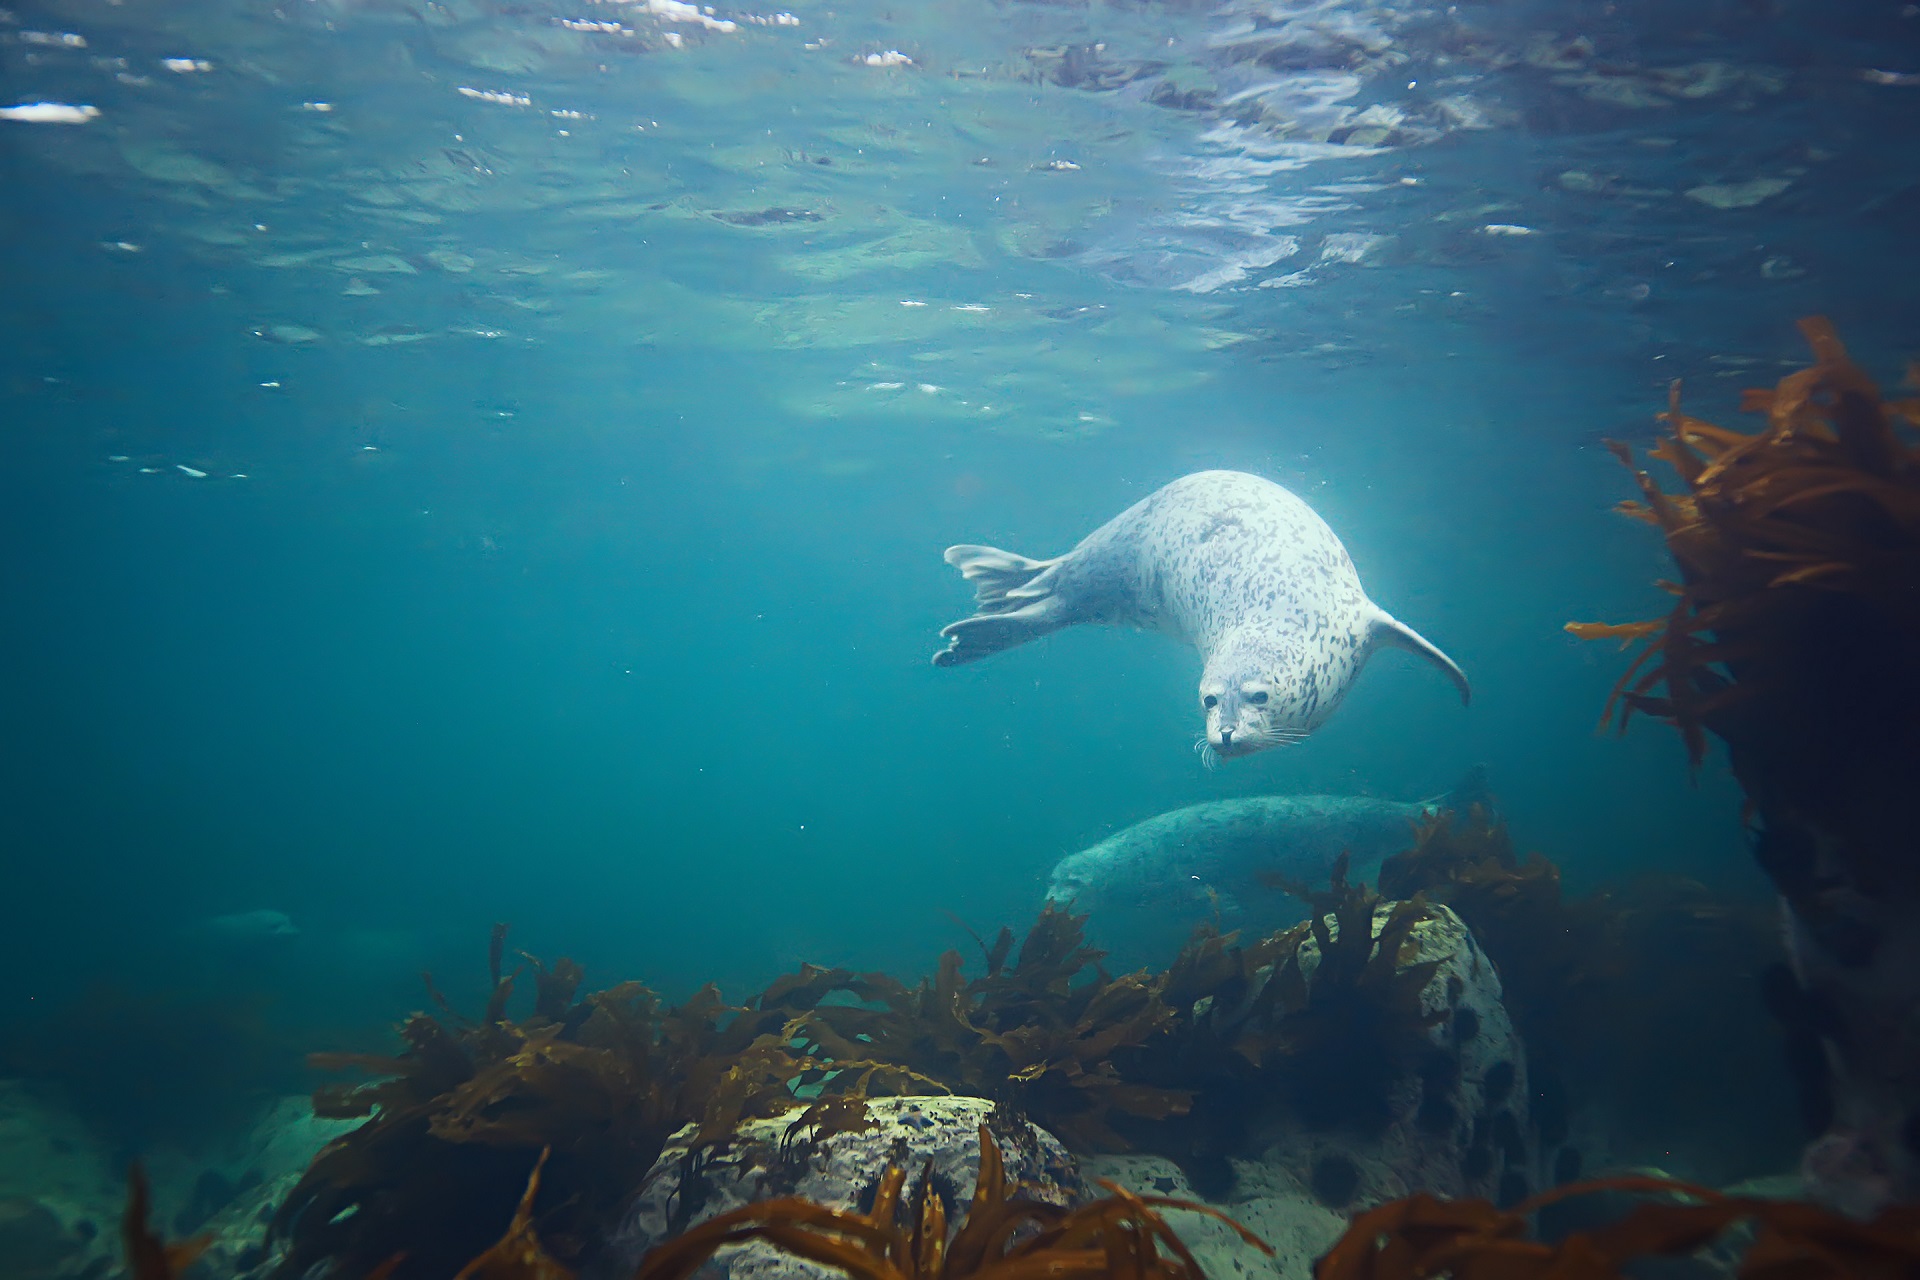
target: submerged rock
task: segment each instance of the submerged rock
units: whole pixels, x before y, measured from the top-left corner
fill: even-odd
[[[1275,1251],[1270,1258],[1244,1242],[1227,1225],[1199,1214],[1167,1210],[1166,1219],[1194,1255],[1205,1275],[1222,1280],[1311,1280],[1314,1262],[1341,1236],[1348,1224],[1346,1215],[1316,1202],[1298,1186],[1254,1162],[1242,1163],[1230,1198],[1210,1201],[1193,1188],[1185,1173],[1173,1162],[1161,1156],[1131,1154],[1088,1157],[1081,1164],[1086,1177],[1111,1180],[1139,1194],[1177,1197],[1210,1204],[1254,1232]]]
[[[935,1096],[873,1099],[869,1104],[869,1127],[814,1137],[797,1123],[801,1112],[743,1122],[729,1140],[695,1150],[693,1125],[674,1135],[646,1177],[624,1221],[588,1275],[593,1280],[629,1276],[649,1248],[712,1217],[755,1201],[797,1195],[832,1208],[857,1210],[867,1207],[888,1164],[897,1161],[907,1173],[906,1196],[928,1175],[946,1207],[949,1222],[956,1228],[973,1193],[979,1158],[979,1126],[986,1122],[1001,1149],[1007,1174],[1035,1196],[1064,1205],[1078,1199],[1083,1189],[1075,1160],[1055,1138],[1031,1123],[1002,1114],[985,1098]],[[838,1274],[755,1242],[721,1252],[698,1274],[710,1280],[820,1280]]]
[[[192,1186],[203,1197],[216,1185],[227,1191],[205,1221],[192,1229],[208,1233],[213,1241],[197,1266],[199,1276],[230,1277],[268,1275],[278,1257],[266,1231],[272,1216],[323,1146],[362,1123],[356,1120],[333,1120],[314,1116],[310,1098],[302,1095],[279,1098],[219,1160],[201,1171]]]
[[[74,1230],[40,1200],[27,1197],[8,1197],[0,1200],[0,1257],[6,1260],[5,1274],[15,1280],[52,1280],[81,1273],[90,1261],[88,1237]]]
[[[1261,1162],[1333,1209],[1349,1211],[1419,1191],[1450,1197],[1473,1196],[1504,1200],[1523,1185],[1529,1192],[1539,1184],[1525,1052],[1502,1001],[1500,976],[1458,915],[1437,903],[1412,933],[1419,952],[1409,963],[1439,962],[1420,999],[1425,1012],[1439,1015],[1425,1034],[1429,1045],[1387,1089],[1388,1124],[1376,1133],[1360,1134],[1343,1127],[1321,1128],[1289,1117],[1259,1135],[1266,1151]],[[1376,908],[1375,930],[1386,920],[1393,903]]]
[[[1350,1114],[1326,1094],[1328,1064],[1297,1062],[1283,1075],[1289,1093],[1304,1085],[1299,1097],[1250,1102],[1246,1113],[1232,1117],[1245,1131],[1239,1148],[1250,1154],[1181,1165],[1156,1155],[1091,1156],[1082,1163],[1088,1179],[1106,1177],[1139,1193],[1197,1199],[1226,1213],[1262,1237],[1276,1252],[1270,1259],[1240,1242],[1228,1229],[1194,1214],[1168,1215],[1209,1276],[1310,1280],[1313,1262],[1342,1234],[1352,1213],[1419,1190],[1446,1197],[1474,1196],[1510,1201],[1539,1188],[1540,1180],[1525,1053],[1504,1006],[1499,976],[1460,918],[1444,905],[1429,905],[1429,915],[1412,928],[1413,951],[1397,968],[1437,964],[1420,993],[1420,1008],[1432,1020],[1398,1074],[1386,1080],[1384,1113]],[[1310,939],[1301,948],[1301,967],[1310,985],[1320,964],[1319,945]],[[1377,938],[1398,904],[1383,901],[1374,907],[1373,926]],[[1236,1016],[1223,1010],[1215,1028],[1227,1033]],[[1354,1076],[1366,1074],[1371,1064],[1348,1061]],[[1258,1004],[1257,990],[1238,1007]]]

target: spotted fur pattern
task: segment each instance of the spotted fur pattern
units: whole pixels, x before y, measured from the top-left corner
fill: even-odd
[[[945,555],[976,587],[976,613],[942,630],[950,645],[933,659],[941,667],[967,663],[1074,624],[1126,625],[1161,632],[1195,647],[1205,661],[1200,690],[1208,718],[1207,744],[1232,755],[1294,740],[1321,724],[1338,704],[1375,647],[1388,642],[1421,654],[1448,674],[1467,698],[1466,678],[1445,655],[1369,601],[1340,539],[1303,501],[1275,483],[1238,471],[1206,471],[1183,477],[1149,495],[1083,539],[1070,553],[1052,560],[1034,560],[992,547],[955,546]]]

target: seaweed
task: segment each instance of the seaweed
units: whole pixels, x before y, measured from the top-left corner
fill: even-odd
[[[725,1135],[744,1117],[776,1114],[794,1105],[792,1086],[823,1074],[785,1040],[786,1009],[734,1009],[710,986],[672,1009],[639,983],[623,983],[575,1000],[580,970],[564,959],[549,969],[527,957],[536,974],[535,1012],[519,1023],[506,1016],[516,975],[501,972],[505,932],[496,928],[488,954],[492,985],[480,1020],[462,1018],[428,985],[443,1016],[415,1013],[399,1029],[405,1049],[398,1055],[316,1054],[309,1061],[322,1071],[357,1070],[378,1078],[360,1085],[325,1085],[313,1095],[317,1114],[367,1122],[323,1149],[275,1216],[272,1230],[287,1242],[279,1274],[297,1276],[324,1258],[352,1271],[367,1269],[404,1250],[399,1278],[449,1274],[484,1245],[477,1224],[507,1216],[541,1151],[551,1151],[545,1175],[550,1210],[540,1223],[547,1245],[564,1261],[577,1264],[625,1194],[653,1164],[669,1135],[683,1123],[698,1122],[704,1135]]]
[[[1223,1213],[1191,1201],[1139,1196],[1103,1180],[1108,1196],[1070,1210],[1018,1196],[1019,1187],[1005,1177],[1000,1153],[987,1126],[982,1124],[976,1188],[968,1212],[950,1236],[942,1198],[927,1192],[929,1178],[921,1178],[916,1195],[903,1205],[904,1171],[895,1163],[884,1173],[870,1213],[834,1210],[794,1197],[752,1204],[717,1217],[655,1248],[642,1262],[635,1280],[687,1280],[722,1247],[759,1239],[795,1256],[839,1270],[858,1280],[1030,1280],[1108,1277],[1136,1280],[1204,1280],[1199,1264],[1157,1210],[1168,1208],[1204,1213],[1228,1224],[1246,1241],[1271,1256],[1270,1247]]]
[[[1536,1084],[1565,1081],[1584,1099],[1605,1101],[1623,1140],[1644,1141],[1650,1153],[1669,1148],[1691,1129],[1738,1112],[1738,1125],[1700,1145],[1733,1178],[1778,1164],[1792,1137],[1773,1121],[1786,1088],[1754,990],[1754,977],[1782,955],[1776,922],[1764,904],[1721,898],[1694,880],[1651,874],[1617,887],[1574,898],[1564,892],[1559,867],[1537,851],[1520,856],[1506,827],[1477,806],[1465,814],[1441,812],[1416,826],[1414,847],[1386,859],[1379,878],[1389,896],[1427,895],[1457,912],[1501,977],[1504,1005],[1528,1049],[1530,1073]]]
[[[573,1280],[574,1273],[556,1261],[546,1252],[533,1228],[533,1206],[539,1191],[541,1175],[551,1151],[543,1148],[528,1178],[526,1186],[506,1232],[493,1246],[466,1264],[453,1280]],[[384,1265],[390,1268],[398,1265],[397,1258]]]
[[[1800,322],[1815,362],[1772,387],[1744,392],[1742,409],[1765,415],[1765,426],[1748,434],[1684,415],[1675,383],[1655,457],[1677,472],[1682,488],[1668,494],[1616,444],[1644,499],[1621,508],[1658,528],[1677,570],[1666,617],[1624,625],[1568,623],[1574,635],[1643,643],[1611,694],[1602,719],[1624,729],[1636,713],[1664,719],[1679,729],[1696,773],[1713,735],[1746,796],[1756,860],[1786,904],[1799,1011],[1822,1010],[1820,1026],[1799,1018],[1790,1026],[1805,1115],[1836,1125],[1808,1157],[1830,1194],[1871,1203],[1920,1191],[1919,1144],[1908,1138],[1920,1109],[1920,1047],[1909,1027],[1917,987],[1898,935],[1912,929],[1920,890],[1911,781],[1920,768],[1920,444],[1920,397],[1889,400],[1850,358],[1826,319]]]
[[[1256,1065],[1277,1065],[1296,1112],[1313,1128],[1351,1125],[1375,1133],[1390,1120],[1388,1101],[1391,1084],[1412,1069],[1416,1055],[1430,1043],[1428,1031],[1446,1017],[1445,1009],[1426,1010],[1422,996],[1440,966],[1439,960],[1420,960],[1415,928],[1432,916],[1423,893],[1389,903],[1363,883],[1347,884],[1348,855],[1338,858],[1325,891],[1276,882],[1309,905],[1308,927],[1318,961],[1308,970],[1302,945],[1285,958],[1270,979],[1237,1049]]]
[[[966,981],[957,950],[942,955],[936,974],[913,989],[873,974],[846,988],[880,1007],[818,1006],[791,1028],[807,1053],[823,1061],[862,1061],[861,1092],[937,1081],[945,1090],[1012,1101],[1072,1147],[1123,1150],[1128,1144],[1110,1124],[1115,1115],[1157,1120],[1183,1113],[1193,1101],[1189,1090],[1150,1086],[1129,1079],[1119,1060],[1169,1036],[1176,1017],[1152,978],[1144,973],[1112,978],[1098,966],[1104,954],[1084,943],[1085,918],[1049,904],[1026,935],[1010,967],[1011,933],[1005,929],[991,948],[983,946],[988,968],[981,977]]]
[[[781,1157],[789,1159],[800,1144],[802,1131],[808,1131],[807,1142],[815,1143],[838,1134],[869,1131],[875,1127],[866,1098],[854,1095],[839,1095],[820,1099],[806,1108],[784,1131]]]
[[[1858,1222],[1810,1204],[1732,1196],[1682,1182],[1643,1176],[1625,1176],[1564,1185],[1502,1209],[1483,1199],[1447,1201],[1422,1193],[1383,1204],[1357,1215],[1340,1240],[1314,1265],[1315,1280],[1420,1280],[1444,1276],[1457,1280],[1626,1280],[1638,1259],[1687,1257],[1715,1243],[1741,1223],[1751,1223],[1754,1236],[1733,1274],[1745,1280],[1900,1280],[1920,1269],[1920,1206],[1890,1208],[1872,1222]],[[1620,1192],[1652,1198],[1620,1218],[1591,1230],[1574,1232],[1553,1243],[1528,1238],[1528,1219],[1540,1210],[1576,1197]]]
[[[581,996],[578,966],[526,957],[507,973],[504,929],[489,944],[490,989],[480,1018],[465,1018],[428,986],[440,1013],[416,1013],[401,1024],[398,1055],[314,1054],[316,1068],[365,1072],[371,1080],[316,1090],[318,1113],[366,1121],[322,1151],[274,1217],[282,1277],[302,1276],[321,1261],[352,1275],[402,1254],[396,1280],[450,1274],[485,1247],[480,1226],[525,1205],[521,1234],[563,1267],[585,1266],[628,1192],[686,1124],[693,1153],[730,1141],[742,1120],[796,1112],[771,1160],[800,1160],[806,1144],[867,1125],[867,1097],[949,1091],[995,1099],[1083,1151],[1146,1147],[1216,1168],[1248,1138],[1247,1111],[1281,1104],[1318,1125],[1384,1123],[1387,1094],[1441,1015],[1420,1002],[1437,963],[1418,959],[1415,927],[1428,915],[1422,900],[1388,905],[1362,885],[1347,885],[1343,863],[1329,892],[1308,894],[1313,920],[1248,944],[1203,928],[1166,972],[1108,975],[1084,935],[1085,917],[1049,905],[1015,948],[1010,929],[981,945],[986,971],[969,979],[955,950],[913,988],[883,974],[804,966],[737,1007],[710,985],[674,1009],[636,982]],[[510,1018],[516,980],[531,970],[536,988],[530,1017]]]
[[[1920,450],[1910,428],[1920,424],[1920,397],[1889,401],[1848,355],[1826,319],[1814,317],[1799,324],[1816,361],[1767,390],[1745,391],[1740,407],[1767,417],[1761,430],[1742,434],[1692,417],[1681,411],[1678,382],[1671,387],[1664,436],[1651,453],[1681,477],[1682,492],[1666,493],[1618,442],[1609,445],[1634,476],[1643,498],[1619,509],[1660,529],[1680,580],[1660,584],[1675,598],[1665,617],[1629,624],[1568,623],[1574,635],[1642,645],[1610,696],[1601,721],[1625,728],[1635,713],[1666,720],[1679,729],[1694,767],[1704,759],[1709,731],[1725,742],[1734,771],[1760,815],[1789,828],[1821,827],[1852,882],[1872,894],[1890,882],[1914,889],[1920,865],[1896,853],[1911,845],[1912,817],[1903,789],[1920,752],[1920,520]]]
[[[1506,826],[1478,804],[1465,813],[1440,812],[1415,825],[1414,846],[1385,860],[1379,873],[1382,891],[1393,897],[1425,895],[1450,907],[1465,923],[1502,977],[1503,1003],[1528,1042],[1547,1053],[1576,1039],[1577,1021],[1593,1018],[1600,986],[1608,979],[1619,950],[1611,944],[1608,915],[1603,898],[1570,901],[1563,895],[1559,867],[1536,851],[1520,858]]]
[[[203,1235],[184,1242],[168,1244],[152,1231],[149,1224],[151,1208],[150,1186],[142,1164],[135,1162],[130,1166],[128,1200],[122,1219],[122,1242],[129,1274],[133,1280],[174,1280],[210,1246],[212,1237]]]

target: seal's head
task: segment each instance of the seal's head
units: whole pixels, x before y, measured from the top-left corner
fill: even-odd
[[[1063,908],[1073,907],[1077,902],[1083,910],[1091,906],[1098,895],[1097,888],[1099,877],[1094,850],[1086,850],[1062,858],[1051,873],[1046,896],[1049,901]]]
[[[1238,758],[1274,747],[1300,741],[1324,720],[1331,707],[1324,705],[1319,686],[1298,656],[1267,646],[1235,647],[1216,653],[1204,671],[1197,691],[1205,720],[1205,734],[1198,748],[1223,759]]]

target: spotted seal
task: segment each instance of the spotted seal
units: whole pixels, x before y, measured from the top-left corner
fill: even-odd
[[[1383,860],[1414,845],[1417,825],[1444,811],[1465,814],[1476,805],[1490,814],[1494,808],[1486,768],[1477,764],[1449,791],[1414,803],[1351,795],[1261,795],[1208,801],[1148,817],[1062,858],[1052,867],[1045,896],[1051,901],[1093,914],[1104,943],[1148,940],[1176,948],[1194,926],[1214,918],[1231,928],[1270,929],[1304,917],[1296,903],[1274,887],[1275,878],[1323,888],[1339,856],[1350,857],[1349,882],[1375,883]]]
[[[932,658],[935,666],[960,666],[1075,624],[1127,625],[1166,634],[1198,649],[1204,664],[1198,691],[1207,726],[1196,748],[1234,758],[1303,738],[1330,716],[1373,651],[1384,645],[1413,651],[1443,670],[1467,703],[1471,692],[1463,671],[1439,649],[1367,599],[1345,546],[1304,501],[1271,481],[1250,474],[1216,469],[1190,474],[1162,487],[1097,529],[1064,556],[1040,561],[988,546],[955,545],[944,556],[976,588],[976,613],[941,630],[949,646]]]

